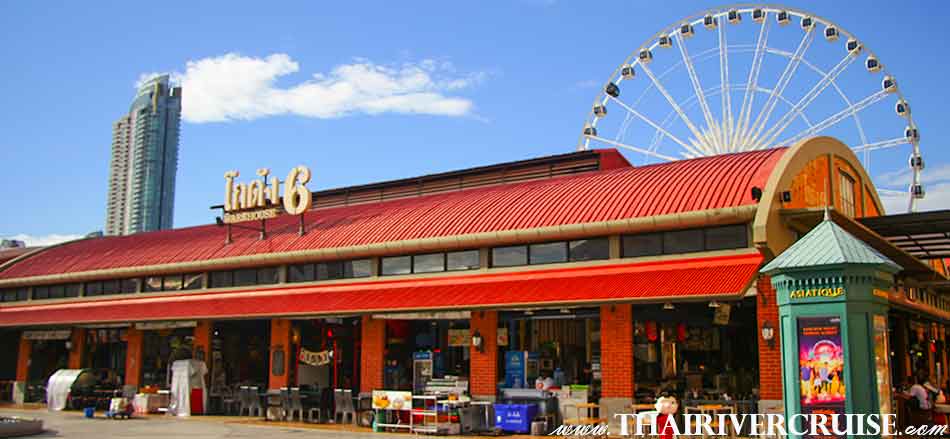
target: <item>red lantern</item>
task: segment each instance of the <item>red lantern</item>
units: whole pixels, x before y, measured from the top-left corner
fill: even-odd
[[[646,324],[646,333],[648,341],[653,342],[657,340],[658,336],[657,329],[657,325],[655,321],[648,321]]]
[[[677,326],[677,341],[680,342],[685,342],[687,337],[687,329],[685,323],[679,323]]]

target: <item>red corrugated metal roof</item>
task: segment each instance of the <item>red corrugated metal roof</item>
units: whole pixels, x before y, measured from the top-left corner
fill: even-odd
[[[112,299],[55,304],[0,307],[0,326],[209,318],[305,315],[336,315],[356,313],[522,306],[553,306],[573,304],[675,299],[692,297],[715,298],[736,298],[743,294],[757,272],[763,258],[758,252],[752,250],[741,254],[722,256],[517,272],[434,277],[422,279],[390,280],[296,287],[292,286],[221,293],[198,293],[153,297],[143,294]]]
[[[233,243],[225,245],[225,228],[209,225],[115,237],[88,239],[50,248],[0,272],[1,279],[184,262],[248,255],[310,249],[333,248],[407,240],[635,218],[752,204],[751,186],[763,187],[785,148],[724,155],[638,167],[627,167],[562,177],[357,205],[312,210],[305,215],[308,234],[297,236],[298,217],[285,216],[269,221],[267,240],[258,240],[256,231],[233,229]]]

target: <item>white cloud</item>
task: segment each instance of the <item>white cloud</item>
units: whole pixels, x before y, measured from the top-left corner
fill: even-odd
[[[575,83],[575,88],[595,88],[600,86],[602,84],[598,81],[593,79],[588,79],[586,80],[582,80]]]
[[[925,197],[917,202],[917,211],[937,210],[950,208],[950,164],[944,164],[931,168],[927,168],[922,171],[921,179],[925,192]],[[912,173],[910,169],[882,174],[875,178],[876,184],[879,188],[887,188],[900,189],[896,191],[888,191],[880,194],[882,202],[885,207],[886,212],[890,214],[903,213],[907,211],[909,195],[905,192],[912,181]]]
[[[429,59],[395,66],[377,64],[365,59],[357,59],[351,64],[338,65],[327,73],[314,73],[309,80],[283,87],[276,84],[278,79],[300,71],[300,65],[287,54],[277,53],[263,58],[243,56],[235,52],[220,56],[188,61],[184,73],[173,72],[173,80],[183,87],[183,117],[187,122],[198,123],[249,120],[278,115],[293,115],[323,119],[338,118],[356,114],[376,114],[387,113],[456,116],[470,115],[473,108],[472,100],[446,94],[475,86],[485,79],[486,73],[460,74],[451,63]],[[139,77],[139,83],[156,75],[150,72]]]
[[[84,235],[66,234],[32,235],[22,234],[16,234],[18,235],[7,236],[2,239],[7,239],[24,241],[27,247],[42,246],[47,246],[82,238]]]

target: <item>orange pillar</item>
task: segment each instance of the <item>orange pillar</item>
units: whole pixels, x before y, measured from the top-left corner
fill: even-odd
[[[781,342],[781,333],[779,329],[778,308],[776,301],[776,293],[773,287],[769,276],[760,276],[757,282],[757,329],[756,336],[759,346],[758,352],[759,360],[759,384],[761,405],[771,407],[781,407],[783,396]],[[771,347],[761,339],[762,327],[767,321],[774,330],[774,339]],[[765,413],[764,409],[760,406],[760,412]]]
[[[601,335],[601,348],[602,398],[632,398],[634,393],[633,342],[633,327],[632,304],[616,304],[614,305],[602,305],[600,313]]]
[[[210,366],[210,358],[208,354],[211,348],[211,342],[213,327],[213,321],[208,320],[198,321],[196,328],[194,328],[193,357],[195,359],[203,361]]]
[[[127,341],[125,385],[138,388],[141,382],[141,372],[143,357],[143,349],[144,335],[142,331],[133,326],[128,328],[127,333]]]
[[[620,429],[619,420],[614,415],[620,413],[629,413],[627,406],[632,403],[634,394],[634,372],[633,339],[634,333],[633,310],[631,304],[613,304],[600,306],[601,361],[601,381],[602,387],[600,403],[601,410],[600,415],[608,420],[609,429],[616,431]]]
[[[470,325],[470,336],[477,332],[481,336],[483,347],[480,351],[473,346],[469,346],[471,350],[470,361],[470,377],[471,395],[483,400],[494,400],[496,393],[496,388],[498,380],[498,359],[497,332],[498,316],[497,311],[472,311]]]
[[[370,316],[363,316],[361,323],[360,379],[360,392],[369,392],[384,388],[384,370],[386,338],[386,326],[384,320],[374,319]]]
[[[79,328],[73,328],[71,336],[71,350],[69,351],[68,368],[73,369],[79,369],[83,367],[83,358],[85,350],[86,330]]]
[[[31,340],[26,339],[21,337],[18,352],[16,374],[16,381],[21,382],[27,381],[30,361],[32,344]]]
[[[271,324],[270,363],[269,380],[269,389],[278,389],[282,387],[287,387],[291,385],[290,374],[290,369],[294,366],[293,355],[291,351],[291,321],[284,319],[272,319]],[[282,361],[283,365],[278,365],[276,360]]]

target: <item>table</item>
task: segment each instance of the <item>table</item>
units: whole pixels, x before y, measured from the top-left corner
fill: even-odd
[[[140,414],[157,413],[162,409],[168,406],[170,398],[170,394],[166,393],[144,394],[140,393],[134,396],[133,403],[135,412]]]
[[[571,425],[594,425],[602,422],[601,418],[591,416],[593,410],[597,410],[599,416],[600,405],[596,403],[581,403],[572,406],[575,408],[575,418],[564,420],[564,424]],[[580,409],[585,409],[586,417],[580,417]]]

